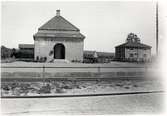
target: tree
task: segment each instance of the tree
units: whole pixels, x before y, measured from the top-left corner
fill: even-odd
[[[140,43],[140,39],[137,35],[133,33],[129,33],[127,37],[126,42],[135,43]]]
[[[2,59],[9,58],[11,57],[12,51],[11,49],[6,47],[2,45],[1,48],[1,57]]]

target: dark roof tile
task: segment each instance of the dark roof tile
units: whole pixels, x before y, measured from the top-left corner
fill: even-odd
[[[151,48],[151,46],[145,44],[139,43],[132,43],[129,42],[122,44],[115,47],[132,47],[145,48]]]
[[[61,16],[56,16],[54,17],[47,22],[38,29],[41,30],[51,30],[66,31],[78,31],[80,30],[64,18]]]

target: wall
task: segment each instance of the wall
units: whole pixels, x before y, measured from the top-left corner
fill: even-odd
[[[53,51],[54,52],[54,46],[58,43],[60,43],[64,45],[65,47],[65,59],[70,61],[73,60],[81,60],[82,62],[83,58],[83,49],[84,45],[83,40],[77,41],[73,41],[65,40],[65,38],[61,40],[57,39],[50,41],[47,37],[47,40],[42,39],[44,38],[39,38],[39,39],[34,41],[35,47],[35,60],[37,56],[42,57],[47,57],[47,61],[49,61],[53,60],[54,56],[54,53],[51,55],[49,55],[50,51]]]
[[[17,78],[24,79],[26,78],[32,80],[34,77],[34,79],[39,78],[67,78],[65,77],[72,78],[113,78],[117,77],[117,78],[121,77],[125,77],[126,79],[132,77],[142,78],[144,76],[148,73],[152,73],[157,71],[153,70],[155,69],[148,66],[147,68],[144,64],[128,63],[113,62],[109,64],[93,64],[73,63],[67,63],[61,64],[57,63],[38,63],[16,62],[14,63],[3,63],[1,67],[1,77],[4,78],[10,78],[14,79]]]
[[[120,61],[120,60],[124,60],[125,58],[125,48],[123,47],[116,47],[115,50],[115,58]]]
[[[143,61],[149,61],[151,58],[151,49],[145,49],[147,50],[142,49],[138,48],[140,49],[134,48],[132,49],[134,50],[131,50],[127,48],[125,48],[125,58],[130,60]],[[133,57],[130,57],[130,54],[133,54]],[[144,57],[144,54],[146,54],[146,57]]]

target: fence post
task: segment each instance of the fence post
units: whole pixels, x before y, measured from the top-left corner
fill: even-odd
[[[98,73],[100,73],[100,66],[96,67],[98,68]]]
[[[43,64],[42,71],[42,75],[43,85],[45,81],[45,66]]]
[[[143,73],[148,74],[148,68],[149,67],[145,66],[145,72]]]

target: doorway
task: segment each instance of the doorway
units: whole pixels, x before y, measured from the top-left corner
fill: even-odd
[[[65,46],[63,44],[59,43],[55,45],[54,48],[54,59],[65,59]]]

